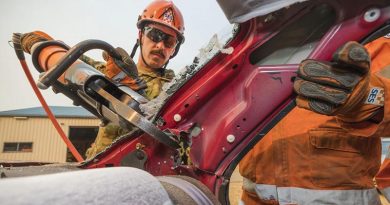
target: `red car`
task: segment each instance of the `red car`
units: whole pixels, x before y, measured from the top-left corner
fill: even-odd
[[[117,86],[96,71],[84,78],[82,83],[76,80],[68,83],[56,79],[64,73],[66,79],[90,68],[86,65],[68,68],[78,57],[73,54],[95,48],[106,49],[111,47],[99,41],[86,41],[77,45],[69,51],[73,59],[63,57],[65,63],[60,64],[40,79],[41,87],[52,86],[92,112],[101,119],[120,122],[122,126],[136,125],[138,128],[116,140],[111,146],[93,158],[73,167],[85,169],[125,166],[139,168],[127,170],[135,174],[129,176],[124,180],[134,180],[136,184],[143,177],[153,183],[159,184],[143,171],[159,177],[160,182],[174,185],[192,197],[193,200],[202,204],[217,203],[228,204],[229,180],[234,169],[245,154],[278,122],[295,106],[292,85],[299,63],[306,58],[330,60],[333,52],[346,41],[357,41],[364,44],[390,32],[390,2],[379,0],[366,1],[362,0],[326,1],[317,0],[307,1],[276,1],[271,5],[258,1],[232,1],[218,1],[232,24],[232,29],[222,34],[216,34],[184,72],[180,73],[158,98],[149,102],[140,102],[134,93]],[[88,172],[76,173],[62,173],[61,179],[65,180],[77,177],[88,185],[72,188],[75,193],[94,187],[95,180],[104,177],[105,172],[114,178],[106,178],[101,187],[114,186],[118,176],[127,171],[122,168],[118,172],[101,169],[95,170],[89,177]],[[34,64],[41,73],[45,70],[39,63],[39,53],[47,49],[47,45],[42,45],[32,53]],[[124,96],[132,96],[134,101],[131,105],[120,100]],[[105,188],[97,192],[86,196],[87,200],[97,195],[107,193]],[[168,175],[178,175],[186,177],[161,177]],[[55,44],[64,49],[69,49],[63,45]],[[149,197],[153,195],[151,190]]]

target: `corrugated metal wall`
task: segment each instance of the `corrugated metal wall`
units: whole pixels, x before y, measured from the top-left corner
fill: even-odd
[[[0,117],[0,161],[9,160],[13,161],[20,160],[24,161],[57,162],[66,162],[66,146],[48,118],[24,118],[4,117]],[[69,135],[69,126],[86,127],[96,127],[100,121],[97,119],[81,119],[59,118],[57,119],[66,135]],[[33,142],[33,147],[32,152],[3,152],[4,142]]]

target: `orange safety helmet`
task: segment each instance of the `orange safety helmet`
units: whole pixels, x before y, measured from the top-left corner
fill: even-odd
[[[172,1],[166,0],[155,0],[146,7],[141,14],[138,19],[137,26],[141,30],[146,24],[151,23],[157,23],[168,27],[174,30],[178,35],[178,40],[181,45],[184,41],[184,20],[182,15],[179,9],[174,5]]]

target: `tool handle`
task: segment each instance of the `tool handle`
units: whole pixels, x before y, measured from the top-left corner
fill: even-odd
[[[90,40],[86,40],[79,43],[73,47],[61,58],[56,66],[45,73],[38,81],[38,87],[42,89],[46,89],[52,85],[74,62],[82,55],[86,52],[93,49],[101,49],[105,51],[112,57],[116,59],[121,60],[121,56],[117,52],[114,47],[104,41],[92,39]]]

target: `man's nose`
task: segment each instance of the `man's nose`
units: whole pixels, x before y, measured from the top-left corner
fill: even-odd
[[[165,49],[165,45],[163,40],[158,42],[157,41],[156,46],[157,48],[161,48]]]

